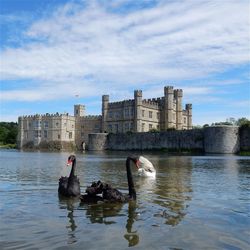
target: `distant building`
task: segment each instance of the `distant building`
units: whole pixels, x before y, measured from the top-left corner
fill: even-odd
[[[163,131],[169,129],[175,129],[179,130],[192,128],[192,104],[186,104],[186,109],[182,110],[182,103],[183,91],[180,89],[175,89],[171,86],[164,88],[164,96],[159,98],[147,99],[142,99],[142,90],[134,90],[134,99],[117,102],[109,102],[109,95],[102,95],[102,115],[96,116],[85,116],[85,105],[74,105],[74,116],[67,114],[54,114],[36,115],[22,116],[18,118],[19,130],[18,140],[20,149],[26,144],[31,142],[36,146],[43,142],[53,142],[70,143],[75,144],[80,150],[84,144],[88,142],[88,134],[101,132],[114,133],[124,133],[129,131],[134,132],[146,132],[152,130],[156,130]]]

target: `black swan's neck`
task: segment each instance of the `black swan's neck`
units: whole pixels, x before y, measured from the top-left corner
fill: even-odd
[[[69,177],[69,179],[72,179],[75,175],[75,170],[76,162],[75,158],[72,162],[72,166],[71,171]]]
[[[126,166],[127,176],[128,184],[129,194],[129,198],[134,199],[132,200],[136,200],[136,191],[135,191],[133,179],[131,170],[130,166],[130,162],[134,160],[130,157],[128,157],[126,161]]]

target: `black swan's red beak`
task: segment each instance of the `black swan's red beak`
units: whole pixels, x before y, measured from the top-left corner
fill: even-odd
[[[70,160],[67,161],[67,166],[71,165],[72,163],[72,161]]]

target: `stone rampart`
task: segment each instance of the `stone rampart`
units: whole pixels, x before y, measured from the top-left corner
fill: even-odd
[[[242,127],[239,129],[240,135],[240,149],[243,151],[250,151],[250,127]]]
[[[240,147],[239,127],[235,126],[216,126],[212,127],[206,127],[204,130],[204,151],[207,153],[236,153],[239,151]]]
[[[229,153],[237,153],[240,149],[245,150],[249,150],[250,146],[250,128],[247,128],[239,133],[239,128],[232,126],[217,126],[213,127],[208,127],[204,129],[183,130],[179,131],[178,130],[152,133],[148,132],[142,133],[131,133],[109,134],[89,134],[89,150],[149,150],[166,149],[170,151],[180,151],[184,150],[191,151],[202,151],[206,153],[220,153],[224,154]]]
[[[147,150],[162,149],[177,150],[181,150],[185,149],[190,150],[194,149],[203,150],[203,134],[201,130],[191,130],[187,131],[171,131],[163,132],[147,133],[149,132],[141,133],[135,133],[113,134],[108,135],[108,149],[113,150]]]
[[[88,137],[88,150],[93,151],[97,151],[104,150],[108,149],[107,144],[107,138],[108,134],[106,133],[90,133]]]
[[[149,133],[148,132],[142,133],[127,133],[111,134],[101,133],[93,134],[89,134],[89,139],[88,150],[102,150],[106,149],[111,150],[153,150],[158,149],[181,150],[203,150],[203,134],[202,130],[187,130],[183,131],[172,131]]]

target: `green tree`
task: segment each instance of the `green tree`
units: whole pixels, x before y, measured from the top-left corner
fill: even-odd
[[[13,122],[0,122],[0,143],[3,144],[15,144],[17,139],[18,129],[18,124]]]
[[[243,117],[241,118],[240,118],[236,121],[236,125],[241,127],[244,126],[250,126],[250,122],[247,118]]]

